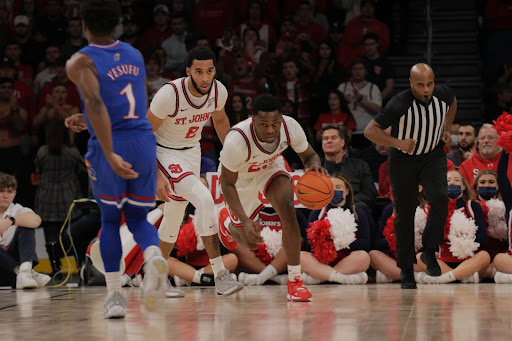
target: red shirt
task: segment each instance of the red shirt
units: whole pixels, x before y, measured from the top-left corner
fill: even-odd
[[[313,129],[316,131],[320,131],[324,125],[335,124],[342,124],[349,130],[356,130],[356,124],[354,118],[350,115],[344,112],[338,112],[336,113],[324,113],[320,115]]]
[[[76,87],[74,83],[69,80],[66,83],[68,93],[66,103],[76,107],[81,108],[81,101],[80,96]],[[39,110],[46,104],[46,95],[51,94],[53,90],[53,84],[58,81],[54,78],[48,83],[43,86],[39,99]]]
[[[500,151],[492,160],[488,160],[481,158],[475,150],[473,150],[473,157],[466,160],[461,164],[459,168],[459,172],[464,176],[470,185],[472,186],[474,177],[482,170],[487,169],[497,171],[498,163],[502,152]]]
[[[228,89],[229,98],[231,98],[234,93],[241,93],[245,97],[247,109],[251,110],[254,100],[260,93],[258,83],[255,79],[249,82],[242,82],[237,80],[232,82]]]
[[[317,45],[319,45],[321,41],[326,40],[327,34],[324,28],[319,24],[313,21],[309,22],[309,23],[304,25],[297,21],[295,27],[296,25],[296,36],[300,39],[301,35],[304,34],[307,36],[310,36],[310,40]]]
[[[207,36],[210,41],[213,42],[222,36],[225,27],[233,27],[233,13],[229,1],[225,0],[202,0],[194,7],[193,21],[197,34]]]

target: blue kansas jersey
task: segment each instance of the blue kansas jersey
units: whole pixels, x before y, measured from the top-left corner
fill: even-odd
[[[145,66],[143,59],[139,52],[129,44],[116,40],[112,44],[106,45],[91,44],[78,51],[89,56],[93,61],[97,70],[101,96],[108,111],[110,117],[113,136],[117,131],[136,130],[151,130],[151,126],[146,118],[146,96],[145,79],[146,75]],[[92,138],[96,136],[85,114],[89,133],[90,132]]]

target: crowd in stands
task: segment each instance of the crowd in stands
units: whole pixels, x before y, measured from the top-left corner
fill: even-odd
[[[350,195],[334,207],[347,207],[363,226],[359,238],[369,238],[349,258],[348,254],[320,269],[310,251],[303,255],[314,278],[345,283],[362,281],[363,275],[349,279],[339,276],[360,274],[381,261],[359,253],[375,249],[384,225],[379,223],[383,209],[392,199],[387,168],[387,148],[373,144],[362,135],[365,127],[395,93],[394,85],[396,77],[392,64],[386,56],[393,50],[388,17],[390,1],[364,0],[342,1],[316,0],[179,0],[157,1],[120,0],[123,13],[115,32],[115,37],[137,48],[145,59],[149,102],[165,82],[185,76],[184,62],[188,51],[197,45],[210,47],[217,55],[216,78],[228,88],[229,96],[225,109],[232,125],[250,117],[253,99],[262,93],[271,93],[282,101],[282,113],[293,117],[301,123],[311,144],[324,159],[324,166]],[[0,172],[15,175],[18,182],[16,202],[32,209],[41,218],[54,273],[59,269],[57,245],[58,232],[72,201],[90,195],[84,160],[88,135],[86,131],[78,134],[62,131],[64,118],[81,111],[80,94],[65,73],[65,60],[87,44],[79,16],[80,0],[0,0],[0,157]],[[501,0],[488,0],[485,6],[487,39],[488,82],[493,90],[479,122],[456,122],[451,141],[445,141],[449,160],[466,180],[468,193],[472,191],[473,179],[484,169],[497,171],[502,151],[496,143],[499,137],[492,124],[503,110],[510,111],[512,103],[512,7]],[[204,128],[201,142],[203,156],[209,159],[210,169],[216,169],[221,146],[211,122]],[[292,171],[303,167],[296,154],[289,151],[284,155]],[[361,265],[346,272],[346,260],[353,258]],[[385,268],[379,274],[394,280],[396,273]],[[265,267],[258,263],[253,272],[264,271]],[[268,270],[258,283],[270,278]],[[483,270],[483,262],[473,272]],[[185,281],[200,281],[193,276]],[[407,1],[401,1],[399,6],[407,6]]]

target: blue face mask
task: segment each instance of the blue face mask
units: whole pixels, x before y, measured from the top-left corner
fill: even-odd
[[[335,190],[334,193],[334,195],[331,201],[331,203],[335,205],[341,203],[344,199],[344,195],[342,190]]]
[[[458,135],[453,135],[452,133],[451,138],[452,146],[454,146],[458,145]]]
[[[452,199],[456,199],[457,198],[461,195],[462,191],[461,186],[459,185],[448,185],[447,190],[448,197]]]
[[[496,196],[498,191],[496,187],[479,187],[477,191],[479,196],[481,196],[484,200],[488,200]]]

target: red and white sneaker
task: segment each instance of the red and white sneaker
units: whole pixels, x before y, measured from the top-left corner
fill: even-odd
[[[298,275],[292,283],[289,279],[287,283],[288,291],[287,297],[289,301],[296,302],[312,302],[312,295],[304,285],[302,281]]]
[[[219,230],[218,235],[221,242],[228,250],[233,251],[237,249],[238,243],[234,241],[232,236],[228,228],[230,221],[229,214],[227,208],[223,208],[220,212],[219,221]]]

